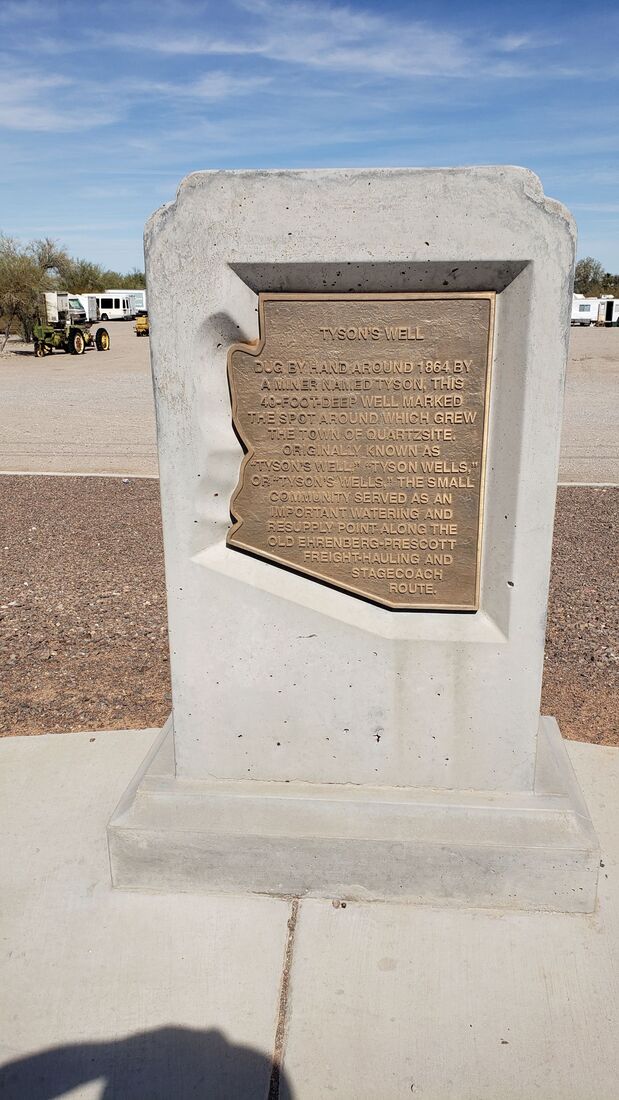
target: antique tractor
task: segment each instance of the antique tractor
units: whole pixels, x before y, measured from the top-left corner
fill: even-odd
[[[100,327],[94,335],[91,331],[91,323],[86,320],[86,313],[79,299],[66,293],[47,292],[43,296],[43,311],[45,319],[33,327],[34,353],[36,357],[44,357],[57,349],[74,354],[82,354],[86,349],[94,346],[99,351],[107,351],[111,345],[108,330]]]
[[[149,320],[147,311],[142,310],[138,310],[134,326],[135,333],[137,337],[145,336],[149,336]]]

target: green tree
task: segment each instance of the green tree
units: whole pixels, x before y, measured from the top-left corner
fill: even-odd
[[[0,350],[4,350],[10,333],[18,322],[25,342],[33,339],[33,329],[41,312],[41,296],[46,291],[71,291],[75,293],[101,292],[108,288],[145,288],[145,274],[136,269],[125,275],[104,269],[99,265],[83,259],[72,258],[63,247],[50,238],[35,240],[25,244],[0,233],[0,315],[3,338]]]
[[[144,289],[146,285],[144,272],[134,269],[125,275],[112,271],[105,272],[106,283],[106,287],[118,289]]]
[[[24,246],[14,239],[0,234],[0,313],[3,318],[4,337],[2,347],[3,351],[15,321],[19,321],[25,341],[30,341],[40,312],[41,294],[47,290],[55,289],[58,277],[58,266],[63,260],[65,254],[52,240],[46,239],[31,242]]]
[[[109,284],[105,282],[106,272],[98,265],[84,259],[74,259],[67,256],[59,271],[64,289],[69,289],[77,294],[104,291]]]
[[[574,291],[589,297],[596,297],[605,292],[605,287],[607,279],[607,274],[600,262],[591,257],[586,257],[576,263],[574,282]]]

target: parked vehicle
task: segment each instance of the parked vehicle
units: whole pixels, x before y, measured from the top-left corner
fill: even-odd
[[[619,300],[611,297],[603,297],[599,300],[597,320],[597,325],[609,327],[607,326],[619,325]]]
[[[87,320],[93,321],[106,320],[133,320],[140,311],[146,311],[146,291],[142,289],[116,290],[111,289],[103,292],[81,293],[77,295],[86,314]]]
[[[149,336],[149,322],[148,313],[144,310],[140,310],[137,315],[134,326],[135,333],[137,337],[144,336]]]
[[[85,313],[86,321],[95,322],[99,319],[99,313],[97,299],[95,295],[82,294],[81,293],[74,296],[78,299]]]
[[[127,299],[131,318],[136,317],[139,311],[144,311],[147,309],[146,300],[146,291],[141,288],[134,288],[118,289],[112,288],[105,291],[105,295],[123,298]]]
[[[139,288],[141,289],[127,289],[125,292],[129,299],[130,307],[136,317],[138,313],[147,311],[147,303],[146,290]]]
[[[597,323],[598,318],[599,298],[585,298],[584,295],[574,294],[572,303],[571,322],[572,325],[582,325],[589,326]]]
[[[594,298],[588,298],[580,294],[574,294],[572,303],[571,324],[576,325],[619,326],[619,300],[609,296],[605,296]]]
[[[108,330],[100,328],[93,334],[90,323],[87,319],[79,296],[66,293],[48,292],[43,294],[43,299],[39,323],[34,326],[34,354],[38,357],[44,357],[57,349],[74,354],[81,354],[89,347],[95,346],[98,351],[109,351],[110,341]]]
[[[136,311],[141,310],[147,312],[148,307],[147,304],[147,293],[145,289],[141,289],[137,290],[131,290],[128,292],[131,300],[132,298],[136,307]]]
[[[78,295],[89,321],[130,320],[133,316],[127,292],[119,292],[115,294],[105,293],[82,294]]]

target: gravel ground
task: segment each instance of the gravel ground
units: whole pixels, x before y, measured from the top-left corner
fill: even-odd
[[[2,735],[159,726],[170,711],[170,697],[163,560],[158,481],[142,479],[20,476],[0,476],[0,513],[4,519],[0,546],[4,567],[0,628],[6,674],[0,709],[0,731]],[[542,711],[556,716],[567,738],[619,746],[617,711],[617,620],[616,553],[619,489],[559,488]]]
[[[563,487],[558,489],[548,616],[542,706],[542,713],[555,715],[565,736],[570,739],[619,746],[619,593],[617,561],[617,544],[619,532],[619,488]]]
[[[170,710],[167,629],[158,481],[114,478],[4,476],[0,478],[0,514],[3,518],[0,546],[4,564],[0,630],[6,680],[0,704],[0,733],[7,735],[112,728],[139,728],[161,725]]]

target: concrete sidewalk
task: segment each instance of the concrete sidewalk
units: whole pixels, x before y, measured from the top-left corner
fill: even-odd
[[[351,1100],[389,1100],[416,1094],[426,1100],[615,1100],[619,1070],[617,984],[619,934],[618,823],[619,750],[571,743],[569,749],[603,848],[599,910],[591,916],[422,908],[392,904],[340,905],[314,900],[119,893],[110,889],[104,825],[157,731],[116,731],[0,740],[2,867],[2,941],[0,1029],[0,1096],[28,1100],[63,1095],[83,1098],[292,1097],[305,1100],[331,1095]],[[282,1076],[274,1069],[283,1052]]]

